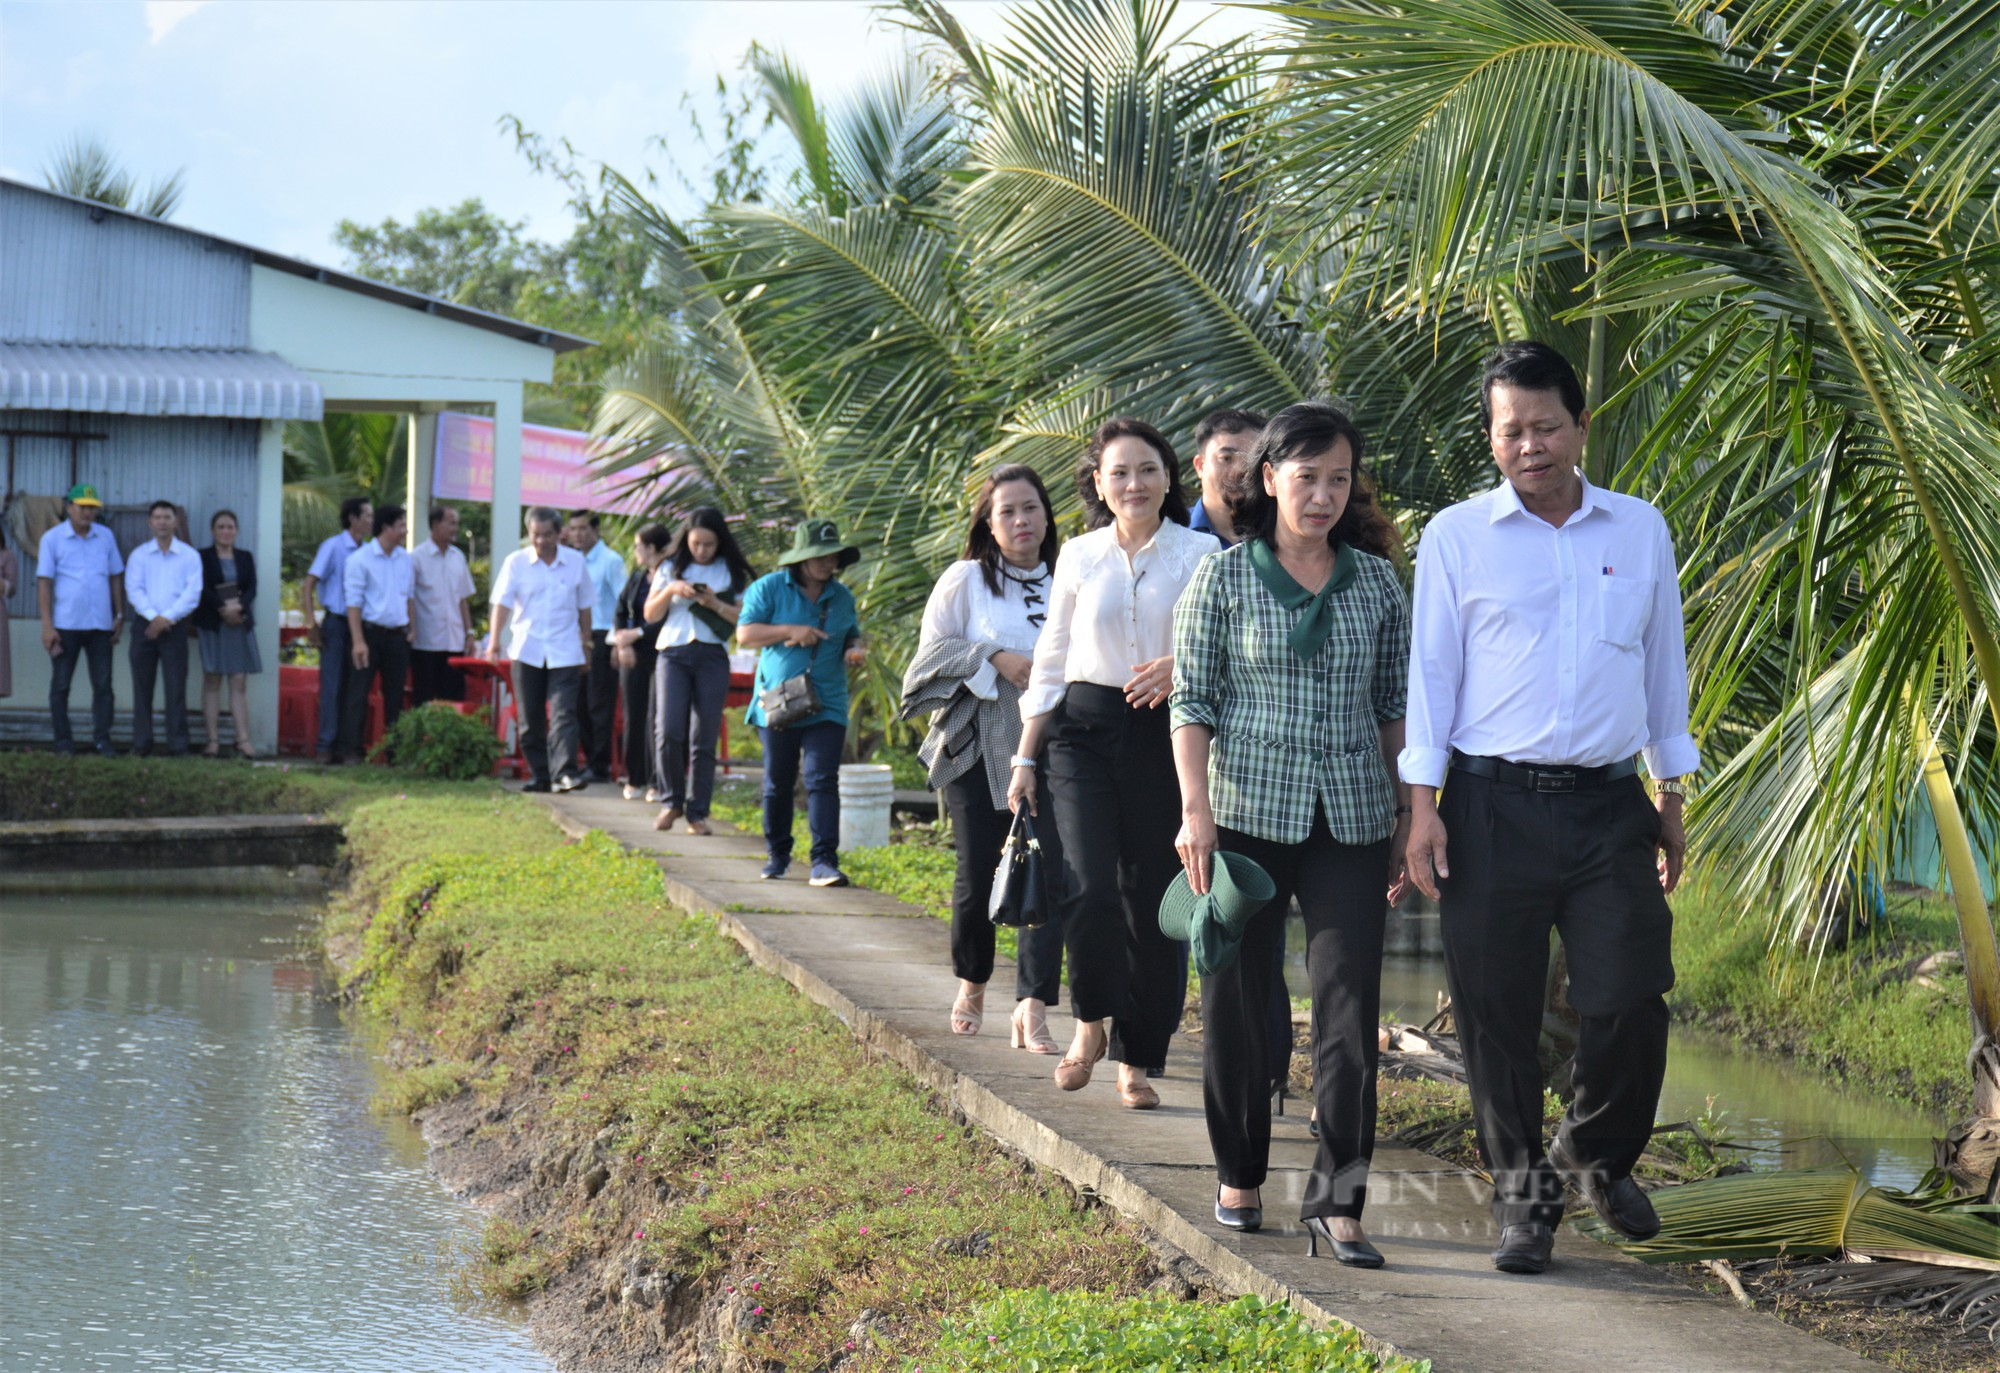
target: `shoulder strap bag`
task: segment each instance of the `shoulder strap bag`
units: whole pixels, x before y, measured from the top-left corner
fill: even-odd
[[[812,681],[811,672],[818,653],[828,641],[823,638],[812,650],[807,669],[786,679],[759,694],[759,703],[768,728],[787,729],[803,723],[821,712],[822,705]],[[827,593],[823,591],[816,627],[823,630],[828,612]]]

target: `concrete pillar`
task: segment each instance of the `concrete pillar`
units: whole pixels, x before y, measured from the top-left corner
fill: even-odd
[[[283,422],[268,420],[260,423],[258,443],[258,477],[253,529],[242,530],[242,541],[258,561],[259,583],[252,610],[253,631],[263,671],[247,678],[251,741],[258,754],[269,755],[277,749],[278,723],[282,570],[283,473]],[[199,710],[199,689],[191,698],[191,713]]]
[[[523,544],[521,496],[522,396],[520,385],[502,387],[494,398],[493,493],[491,509],[492,531],[491,563],[496,576],[501,560]]]
[[[406,486],[412,545],[423,536],[419,531],[427,530],[428,513],[431,506],[438,420],[437,407],[426,402],[410,419]]]

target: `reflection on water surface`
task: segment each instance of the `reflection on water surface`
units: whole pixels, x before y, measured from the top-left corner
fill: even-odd
[[[5,1292],[0,1368],[12,1370],[156,1369],[494,1372],[548,1369],[514,1313],[454,1306],[448,1276],[479,1217],[444,1194],[423,1169],[423,1144],[405,1124],[368,1111],[375,1071],[317,988],[316,962],[301,955],[314,913],[270,898],[22,897],[0,898],[0,1290]]]

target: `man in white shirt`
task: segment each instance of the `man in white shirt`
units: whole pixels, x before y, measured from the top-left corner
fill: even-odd
[[[336,765],[342,761],[337,741],[343,721],[342,691],[350,666],[349,624],[346,615],[344,572],[347,559],[369,538],[374,523],[371,502],[365,497],[350,497],[340,507],[341,530],[321,542],[301,586],[301,609],[309,640],[320,651],[317,752],[319,761]],[[316,596],[327,612],[322,623],[316,612]]]
[[[1547,1266],[1568,1180],[1610,1226],[1635,1239],[1658,1232],[1658,1217],[1630,1175],[1653,1127],[1668,1049],[1667,990],[1672,986],[1670,893],[1686,858],[1680,779],[1700,763],[1688,726],[1684,631],[1674,552],[1664,518],[1645,501],[1592,487],[1579,469],[1590,419],[1574,368],[1546,344],[1519,341],[1488,358],[1480,403],[1492,453],[1505,480],[1490,492],[1440,512],[1424,530],[1417,563],[1406,743],[1398,761],[1414,807],[1407,859],[1411,879],[1440,902],[1448,978],[1470,1081],[1479,1143],[1495,1182],[1493,1212],[1502,1229],[1494,1264],[1504,1272],[1539,1273]],[[1574,1101],[1545,1154],[1542,1127],[1543,1076],[1538,1053],[1551,929],[1561,933],[1581,1032],[1573,1069]],[[1651,800],[1634,764],[1641,753],[1660,794]]]
[[[522,754],[530,769],[529,791],[572,791],[587,784],[576,772],[579,687],[592,647],[594,589],[582,553],[561,544],[562,520],[555,510],[537,506],[527,513],[530,547],[516,550],[504,561],[492,589],[488,658],[493,664],[510,659]]]
[[[133,752],[143,756],[152,752],[152,703],[156,676],[164,676],[164,715],[168,752],[177,757],[189,753],[186,695],[188,664],[188,622],[198,604],[202,587],[202,568],[199,553],[176,536],[180,513],[170,501],[160,500],[152,503],[147,517],[153,538],[136,549],[127,563],[125,580],[128,602],[135,625],[128,657],[134,692],[132,712]]]
[[[592,585],[593,603],[592,648],[582,687],[584,701],[580,716],[580,748],[588,766],[590,781],[611,781],[615,714],[617,706],[617,677],[609,640],[619,594],[628,574],[623,558],[599,537],[600,514],[578,510],[571,515],[564,531],[564,542],[581,554]]]
[[[474,586],[464,554],[454,545],[459,531],[459,514],[453,507],[439,505],[429,511],[430,536],[412,551],[414,585],[411,660],[412,704],[420,706],[434,699],[462,700],[463,678],[450,664],[450,658],[470,652],[472,641],[468,605]]]
[[[43,535],[38,548],[37,590],[43,645],[52,658],[50,701],[55,751],[66,756],[74,751],[68,704],[71,682],[79,659],[86,660],[92,689],[93,745],[99,755],[116,756],[110,735],[113,712],[112,653],[122,628],[124,614],[123,561],[111,530],[94,523],[103,505],[93,485],[78,482],[67,494],[66,519]]]
[[[343,722],[340,751],[348,758],[362,759],[370,693],[379,673],[385,733],[396,724],[402,709],[409,659],[413,581],[411,557],[403,546],[407,535],[407,515],[401,506],[385,505],[373,514],[374,536],[349,556],[342,571],[348,630],[350,670],[342,688]]]

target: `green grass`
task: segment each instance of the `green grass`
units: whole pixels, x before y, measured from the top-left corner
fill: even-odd
[[[853,1351],[843,1369],[890,1368],[935,1348],[941,1324],[1015,1289],[1096,1294],[1078,1301],[1117,1303],[1145,1288],[1158,1268],[1136,1234],[1101,1209],[1083,1207],[968,1128],[957,1126],[901,1071],[864,1051],[836,1019],[753,966],[712,925],[663,903],[655,866],[598,835],[569,846],[529,802],[510,796],[368,802],[352,816],[349,845],[361,880],[351,900],[369,915],[352,984],[370,1015],[426,1051],[397,1074],[386,1099],[403,1110],[468,1089],[493,1098],[534,1086],[541,1158],[570,1149],[606,1174],[600,1189],[528,1224],[490,1227],[478,1277],[489,1292],[532,1292],[573,1267],[634,1259],[710,1289],[752,1290],[760,1308],[745,1352],[794,1367],[817,1367],[846,1350],[849,1329],[868,1307],[882,1317],[872,1347]],[[1090,1366],[1113,1370],[1156,1365],[1111,1361]]]
[[[1790,1053],[1838,1078],[1936,1111],[1961,1112],[1970,1106],[1970,1081],[1964,1064],[1969,1041],[1966,982],[1962,967],[1954,963],[1935,976],[1936,989],[1916,984],[1908,970],[1922,955],[1958,947],[1957,925],[1950,909],[1938,901],[1892,896],[1887,926],[1822,959],[1786,946],[1772,947],[1764,912],[1748,911],[1713,888],[1695,886],[1676,898],[1674,952],[1678,981],[1669,999],[1677,1016],[1706,1024],[1771,1049]]]
[[[398,793],[427,796],[466,790],[499,794],[495,782],[449,783],[429,781],[395,769],[360,766],[328,770],[282,763],[254,766],[242,761],[198,758],[100,758],[89,754],[62,758],[47,752],[0,751],[0,821],[116,819],[286,813],[337,813],[364,799]]]
[[[1421,1373],[1431,1365],[1376,1355],[1361,1336],[1349,1329],[1317,1330],[1284,1304],[1267,1304],[1249,1295],[1223,1305],[1188,1304],[1157,1295],[1112,1301],[1087,1293],[1012,1292],[978,1306],[965,1320],[952,1322],[937,1352],[905,1367],[944,1373],[983,1371],[1142,1369],[1171,1373],[1326,1373],[1380,1369]]]

